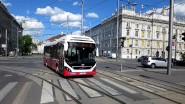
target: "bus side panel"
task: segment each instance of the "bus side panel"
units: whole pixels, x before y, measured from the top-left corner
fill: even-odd
[[[64,73],[64,58],[62,56],[59,60],[59,72],[62,76]]]
[[[52,69],[56,71],[57,66],[59,69],[58,64],[58,60],[53,58],[52,61]]]
[[[50,58],[48,57],[44,57],[44,63],[45,65],[50,67]]]

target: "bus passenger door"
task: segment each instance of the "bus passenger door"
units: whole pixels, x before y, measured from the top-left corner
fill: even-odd
[[[64,49],[63,51],[64,47],[63,44],[59,44],[58,48],[59,52],[59,65],[60,69],[59,67],[59,73],[63,75],[64,63]]]

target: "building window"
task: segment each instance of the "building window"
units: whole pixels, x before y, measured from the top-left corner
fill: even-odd
[[[127,54],[129,54],[129,49],[127,49]]]
[[[159,48],[159,42],[157,40],[156,44],[156,48]]]
[[[147,43],[147,47],[150,47],[150,40],[148,40]]]
[[[157,31],[160,31],[160,26],[157,26]]]
[[[159,32],[156,33],[156,38],[159,39]]]
[[[147,38],[150,38],[150,33],[152,32],[148,31],[147,34]]]
[[[127,40],[126,38],[126,42],[127,46],[129,46],[129,42],[130,43],[128,38]]]
[[[135,46],[138,46],[138,40],[135,40]]]
[[[148,55],[150,55],[150,50],[148,50]]]
[[[142,29],[144,30],[145,29],[145,25],[143,23],[142,25]]]
[[[182,49],[181,44],[179,44],[179,49]]]
[[[142,40],[142,47],[144,47],[144,40]]]
[[[136,48],[135,53],[138,54],[138,50]]]
[[[145,32],[143,30],[141,35],[143,39],[145,37],[144,34]]]
[[[130,28],[131,27],[129,22],[127,22],[127,28]]]
[[[135,31],[135,36],[138,37],[138,31]]]
[[[147,29],[150,29],[151,28],[150,25],[147,25]]]
[[[139,28],[139,24],[136,24],[136,28],[138,29]]]
[[[129,36],[130,32],[131,31],[127,30],[127,36]]]

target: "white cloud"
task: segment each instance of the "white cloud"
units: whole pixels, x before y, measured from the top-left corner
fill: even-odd
[[[5,1],[7,0],[0,0],[6,7],[12,6],[12,4],[7,2]]]
[[[99,17],[96,13],[92,12],[93,13],[89,13],[85,16],[87,17],[94,18],[99,18]]]
[[[74,6],[81,5],[77,2],[73,2],[72,6],[73,5]]]
[[[52,8],[49,6],[48,6],[44,8],[37,8],[36,13],[36,14],[45,15],[54,15],[66,12],[61,9],[57,7]]]
[[[50,22],[51,21],[52,22],[56,22],[69,21],[80,21],[81,19],[81,15],[79,14],[73,14],[69,12],[66,12],[62,14],[59,14],[51,16]]]
[[[36,13],[36,14],[45,15],[49,15],[50,17],[50,22],[57,23],[57,22],[62,23],[60,22],[65,22],[69,21],[70,22],[70,26],[77,27],[78,27],[80,22],[78,21],[81,21],[81,14],[74,14],[70,12],[65,11],[57,7],[52,8],[49,6],[48,6],[44,8],[37,8]]]
[[[164,8],[158,8],[154,11],[157,13],[161,13],[163,9]],[[153,12],[153,10],[150,10],[146,11],[147,14],[149,14]]]
[[[71,34],[73,35],[81,35],[81,31],[76,31]]]
[[[24,27],[23,35],[29,34],[30,35],[39,35],[43,33],[41,32],[43,32],[45,27],[44,24],[36,19],[23,16],[17,16],[13,15],[18,22],[21,23],[22,23],[23,29]]]
[[[64,27],[70,26],[75,27],[80,27],[81,26],[81,22],[77,21],[73,22],[65,22],[60,25]]]
[[[174,12],[176,17],[178,17],[185,18],[185,11],[184,13],[185,9],[185,4],[180,4],[180,6],[178,2],[177,4],[174,4]],[[156,13],[161,13],[163,8],[157,8],[156,11]],[[148,14],[152,12],[152,10],[148,10],[146,13]],[[179,2],[180,2],[180,0],[176,1]],[[181,0],[181,2],[182,2],[182,1]],[[169,13],[168,12],[168,14],[169,14]]]
[[[180,4],[182,5],[175,4],[174,6],[174,10],[175,14],[177,17],[181,17],[185,18],[185,11],[184,13],[185,9],[185,4]]]

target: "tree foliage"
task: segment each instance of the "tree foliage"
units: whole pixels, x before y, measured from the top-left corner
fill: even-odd
[[[181,57],[184,62],[185,60],[185,52],[183,53],[181,53]]]
[[[31,51],[32,39],[30,35],[23,35],[25,36],[20,36],[18,41],[19,43],[19,49],[21,53],[22,51],[22,55],[24,55],[30,53],[31,53]]]
[[[32,46],[32,50],[37,50],[37,45],[33,43],[32,42],[31,48]]]

